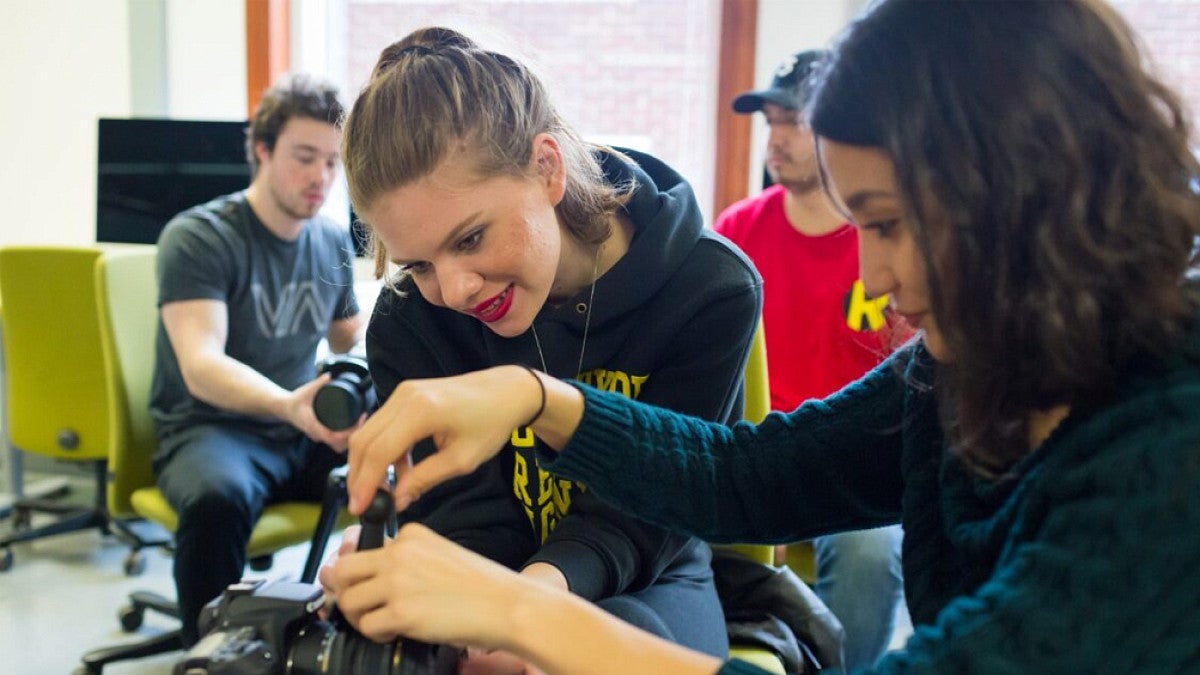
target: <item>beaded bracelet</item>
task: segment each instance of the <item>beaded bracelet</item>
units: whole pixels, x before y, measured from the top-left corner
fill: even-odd
[[[547,395],[545,385],[532,367],[522,365],[523,368],[533,377],[539,386],[540,394],[540,405],[536,412],[524,426],[528,427],[533,425],[541,416],[544,413],[547,401]]]

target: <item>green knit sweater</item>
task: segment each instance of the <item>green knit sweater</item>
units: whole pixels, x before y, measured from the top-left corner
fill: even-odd
[[[1091,412],[1075,411],[1003,481],[989,483],[972,475],[946,453],[932,394],[927,386],[931,361],[921,347],[901,351],[864,378],[824,401],[811,401],[789,414],[773,414],[759,426],[711,424],[578,385],[587,398],[583,422],[562,454],[543,459],[552,472],[587,484],[606,500],[647,520],[716,542],[791,542],[834,531],[902,522],[905,532],[903,555],[906,599],[916,629],[904,650],[887,655],[875,668],[879,673],[1200,673],[1200,374],[1200,360],[1187,357],[1132,377],[1108,404]],[[725,665],[722,674],[758,672],[739,661]]]

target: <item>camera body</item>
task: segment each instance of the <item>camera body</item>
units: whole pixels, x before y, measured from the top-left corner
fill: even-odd
[[[221,596],[207,605],[201,614],[200,627],[206,634],[174,668],[173,675],[267,675],[337,673],[404,675],[451,675],[457,672],[458,650],[414,641],[372,642],[347,626],[338,627],[338,619],[322,620],[317,613],[324,603],[323,591],[319,585],[293,582],[254,580],[230,585]]]
[[[320,611],[324,604],[324,591],[319,585],[297,582],[246,580],[228,586],[222,595],[205,605],[198,623],[203,637],[174,667],[172,675],[313,675],[323,673],[366,675],[456,675],[462,651],[452,647],[398,639],[384,644],[371,641],[349,625],[334,607],[329,613],[329,619],[321,618]],[[381,547],[389,519],[395,515],[390,491],[380,489],[363,515],[359,550]]]
[[[294,635],[310,633],[309,624],[326,633],[317,614],[323,599],[320,588],[310,584],[267,583],[263,581],[245,581],[229,586],[218,599],[208,604],[201,613],[200,628],[204,636],[174,668],[174,675],[198,673],[262,673],[285,672],[280,659],[284,655],[271,646],[287,644]]]
[[[336,355],[322,361],[318,366],[318,374],[330,373],[330,380],[320,388],[314,398],[313,407],[317,419],[326,427],[336,431],[352,427],[364,413],[369,413],[376,407],[377,397],[366,361],[358,357],[347,355]]]

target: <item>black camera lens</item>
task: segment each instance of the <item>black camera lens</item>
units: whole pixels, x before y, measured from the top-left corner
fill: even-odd
[[[314,412],[318,420],[329,429],[336,430],[346,429],[354,425],[363,413],[367,412],[367,402],[361,382],[352,374],[344,373],[336,376],[318,390],[313,403]]]
[[[330,374],[330,380],[317,391],[313,403],[314,414],[323,425],[332,430],[342,430],[354,426],[363,414],[371,412],[374,408],[377,400],[369,370],[365,361],[356,357],[345,355],[339,355],[326,360],[318,365],[318,372]]]
[[[287,672],[296,675],[318,675],[328,673],[377,673],[381,675],[397,675],[401,672],[398,668],[399,657],[396,643],[378,644],[354,634],[335,631],[329,624],[321,623],[319,628],[312,626],[297,636],[289,653]]]
[[[321,623],[322,629],[305,631],[297,636],[288,655],[287,673],[295,675],[319,675],[329,673],[368,673],[374,675],[450,675],[457,672],[458,650],[410,640],[376,643],[352,631],[336,631],[328,623]]]

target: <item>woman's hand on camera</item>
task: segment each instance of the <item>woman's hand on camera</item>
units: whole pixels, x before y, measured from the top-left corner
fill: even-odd
[[[358,514],[365,508],[378,486],[384,483],[389,464],[395,467],[398,481],[394,492],[397,510],[401,510],[429,489],[448,479],[469,473],[498,453],[518,426],[528,423],[542,408],[542,383],[521,366],[501,366],[453,377],[403,381],[382,405],[350,439],[348,492],[350,512]],[[430,437],[439,451],[410,468],[409,457],[413,444]]]
[[[419,524],[407,524],[401,528],[396,538],[378,549],[345,553],[322,572],[321,583],[335,594],[340,612],[365,636],[378,641],[389,641],[401,635],[428,642],[461,646],[476,645],[488,649],[501,647],[509,625],[508,614],[536,582],[521,580],[516,574],[504,567],[457,545]]]
[[[325,592],[327,598],[333,598],[336,594],[329,580],[333,574],[333,568],[341,557],[357,550],[362,530],[361,525],[351,525],[344,529],[340,543],[336,551],[324,561],[318,573],[318,580]]]
[[[519,574],[445,539],[422,525],[411,523],[403,526],[396,537],[381,548],[344,554],[322,579],[334,591],[340,611],[364,636],[377,641],[390,641],[399,636],[431,643],[473,648],[489,655],[476,665],[506,668],[521,660],[548,672],[614,674],[624,675],[670,673],[705,675],[716,672],[721,660],[661,639],[620,620],[586,600],[537,579]],[[529,675],[541,672],[530,666],[524,671]]]

